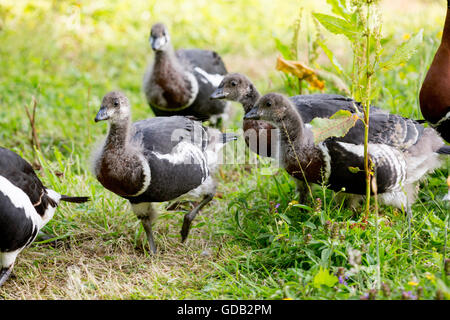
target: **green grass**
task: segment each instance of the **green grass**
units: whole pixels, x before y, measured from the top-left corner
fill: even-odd
[[[288,44],[292,33],[290,26],[297,16],[299,1],[189,1],[84,2],[78,7],[74,1],[0,1],[0,137],[3,147],[10,148],[41,167],[38,173],[46,185],[64,194],[92,196],[89,204],[77,205],[63,204],[45,230],[60,238],[56,249],[44,243],[35,243],[20,255],[14,270],[15,275],[0,290],[0,297],[7,299],[127,299],[157,298],[162,299],[358,299],[374,288],[376,273],[375,217],[371,216],[365,230],[353,226],[361,220],[361,213],[350,210],[331,192],[320,186],[314,187],[314,197],[321,199],[323,205],[312,208],[296,204],[295,184],[283,170],[272,176],[262,175],[258,168],[233,165],[223,166],[217,198],[197,216],[187,244],[181,244],[179,232],[184,211],[164,211],[166,204],[157,205],[162,213],[154,225],[159,254],[152,258],[148,254],[143,230],[127,202],[104,189],[90,172],[89,154],[95,143],[106,131],[105,124],[95,124],[93,120],[105,92],[118,88],[126,93],[132,104],[133,120],[153,116],[141,91],[141,81],[147,63],[152,57],[147,39],[152,22],[165,21],[170,28],[175,47],[197,47],[214,49],[224,57],[229,70],[249,75],[262,92],[288,92],[281,74],[274,70],[276,54],[274,35]],[[450,288],[442,267],[447,209],[441,200],[446,191],[445,179],[449,169],[443,168],[427,178],[421,185],[419,199],[413,207],[413,255],[409,256],[407,220],[401,211],[388,207],[381,207],[379,226],[381,270],[381,280],[390,287],[390,296],[377,292],[377,298],[396,299],[407,298],[408,292],[423,299],[450,298]],[[417,97],[422,80],[439,42],[439,36],[445,13],[445,2],[411,1],[405,10],[398,1],[382,2],[383,35],[390,40],[384,45],[387,51],[399,44],[405,35],[424,29],[424,41],[417,54],[403,67],[376,76],[383,88],[373,104],[409,117],[421,118]],[[35,155],[29,142],[31,131],[24,105],[31,105],[33,95],[38,101],[36,127],[42,150]],[[323,32],[329,46],[346,66],[350,60],[345,40]],[[330,12],[325,1],[302,1],[305,11]],[[241,128],[243,110],[235,104],[228,128]],[[362,264],[350,264],[349,250],[359,250]],[[317,62],[323,69],[332,70],[325,56],[321,55]],[[336,283],[335,275],[343,275],[346,284]],[[333,85],[327,84],[326,92],[337,92]],[[304,28],[312,33],[312,24],[305,22]],[[80,24],[75,23],[81,9]]]

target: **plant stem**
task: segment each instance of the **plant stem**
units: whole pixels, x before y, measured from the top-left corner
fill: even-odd
[[[376,285],[378,290],[380,290],[381,286],[381,269],[380,264],[379,243],[379,221],[378,198],[377,187],[376,174],[372,180],[372,189],[374,194],[375,206],[375,217],[376,239],[376,246],[377,268],[377,280]]]
[[[367,81],[364,111],[365,133],[364,142],[364,163],[366,178],[366,197],[365,220],[367,221],[369,215],[370,209],[371,181],[371,173],[372,169],[369,165],[368,145],[369,141],[369,131],[371,87],[371,77],[372,75],[370,65],[370,41],[371,37],[370,20],[370,16],[371,2],[366,2],[367,7],[366,28],[366,77]],[[378,214],[377,183],[376,176],[375,174],[372,180],[375,199],[375,209],[376,213],[375,217],[376,239],[377,272],[376,286],[379,291],[381,284],[381,272],[379,248],[379,228],[378,221],[379,217]]]
[[[443,280],[446,281],[447,275],[445,268],[445,263],[447,252],[447,242],[448,230],[450,227],[450,202],[448,199],[444,204],[444,208],[447,208],[447,213],[446,218],[447,222],[445,226],[444,235],[444,241],[442,259],[442,266],[443,270],[442,274],[443,276]],[[449,163],[447,160],[447,169],[449,169]]]
[[[366,76],[367,80],[364,113],[365,130],[364,145],[364,165],[366,177],[366,197],[365,220],[366,222],[369,214],[370,206],[370,173],[368,153],[369,122],[370,102],[371,88],[370,57],[370,36],[371,38],[369,22],[370,16],[370,3],[367,3],[367,11],[366,34]]]

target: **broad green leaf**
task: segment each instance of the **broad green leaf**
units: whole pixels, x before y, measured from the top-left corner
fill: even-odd
[[[313,15],[322,25],[324,27],[329,31],[335,34],[342,35],[346,36],[349,40],[353,41],[357,33],[354,26],[343,19],[328,15],[324,14],[317,13],[313,13]]]
[[[321,267],[319,271],[315,276],[313,280],[313,283],[314,287],[318,288],[322,285],[324,285],[328,287],[332,287],[338,282],[338,278],[336,276],[329,273],[328,269],[325,269]]]
[[[337,112],[330,118],[315,118],[309,123],[311,124],[314,137],[314,143],[318,143],[330,137],[340,137],[345,136],[350,129],[354,126],[356,122],[359,118],[357,114],[352,113],[347,110],[341,110]]]
[[[394,68],[402,64],[407,62],[417,50],[418,46],[422,43],[423,35],[423,28],[417,34],[401,44],[390,58],[380,63],[380,68],[386,71]]]
[[[329,0],[325,1],[332,7],[332,12],[337,15],[347,20],[350,18],[351,14],[347,7],[346,2],[346,0]]]

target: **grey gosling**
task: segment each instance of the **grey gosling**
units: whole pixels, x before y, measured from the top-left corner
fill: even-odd
[[[149,39],[150,44],[155,54],[154,61],[149,66],[143,80],[143,89],[148,103],[156,116],[189,115],[202,120],[208,120],[212,123],[220,122],[226,116],[227,102],[223,101],[211,101],[209,97],[221,81],[227,70],[220,56],[214,51],[195,49],[181,49],[174,51],[167,28],[163,23],[157,23],[152,26]]]
[[[131,113],[129,99],[121,92],[113,91],[105,95],[103,99],[95,121],[109,120],[109,131],[106,138],[101,147],[93,155],[93,171],[98,180],[105,188],[130,201],[133,210],[144,227],[152,254],[157,251],[152,232],[152,222],[157,215],[152,206],[152,202],[163,202],[175,199],[201,199],[200,203],[190,212],[185,215],[181,233],[183,243],[187,238],[191,223],[201,208],[213,199],[216,191],[216,183],[212,177],[218,165],[218,153],[225,143],[237,139],[234,135],[220,133],[217,129],[205,128],[200,122],[183,116],[161,117],[151,118],[131,123]]]

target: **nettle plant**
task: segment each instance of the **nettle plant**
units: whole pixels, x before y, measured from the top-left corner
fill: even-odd
[[[335,16],[319,13],[312,14],[325,29],[335,34],[344,36],[350,43],[353,54],[352,70],[348,73],[341,65],[333,53],[326,45],[324,41],[317,42],[329,59],[336,73],[346,82],[350,82],[351,94],[352,98],[361,102],[364,108],[363,113],[358,115],[365,125],[365,138],[364,151],[366,182],[366,209],[365,220],[368,217],[371,191],[371,179],[375,179],[368,154],[369,113],[371,101],[379,95],[381,86],[376,77],[377,72],[391,70],[407,62],[417,50],[418,46],[422,41],[422,30],[398,47],[393,54],[385,54],[382,46],[383,40],[381,32],[381,15],[377,5],[380,0],[327,0]]]

